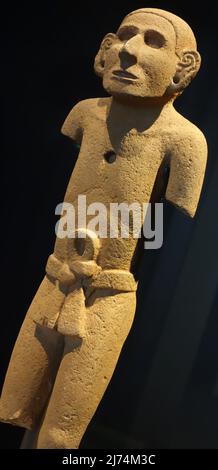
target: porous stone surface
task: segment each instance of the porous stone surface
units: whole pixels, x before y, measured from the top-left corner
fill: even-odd
[[[189,216],[195,215],[202,187],[207,157],[207,144],[201,131],[176,111],[173,105],[175,98],[180,95],[198,72],[201,62],[193,31],[184,21],[171,13],[156,9],[141,9],[127,15],[116,33],[109,33],[103,40],[95,60],[95,70],[102,80],[109,97],[88,99],[78,103],[67,116],[62,128],[63,133],[81,145],[80,153],[66,192],[65,201],[74,205],[76,210],[78,195],[86,195],[87,204],[103,202],[109,212],[110,203],[158,202],[164,197]],[[130,238],[102,238],[84,227],[79,228],[85,232],[84,246],[78,244],[75,239],[57,238],[53,254],[49,256],[45,276],[28,311],[13,351],[2,393],[0,404],[0,420],[36,431],[34,448],[77,448],[111,378],[125,340],[131,328],[135,312],[137,282],[134,277],[137,248],[137,240],[130,233]],[[166,181],[167,169],[170,176]]]

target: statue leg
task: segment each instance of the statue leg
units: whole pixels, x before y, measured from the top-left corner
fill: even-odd
[[[44,420],[39,433],[37,448],[62,448],[70,449],[78,447],[88,425],[98,406],[112,376],[124,342],[131,328],[135,312],[135,292],[120,293],[114,294],[107,291],[96,292],[96,297],[93,304],[86,309],[86,333],[84,339],[77,342],[71,337],[66,337],[64,354],[59,369]]]
[[[41,416],[51,391],[57,370],[63,351],[63,338],[60,334],[53,330],[36,325],[35,321],[40,310],[46,306],[46,297],[51,293],[54,286],[46,276],[42,282],[27,313],[15,345],[11,358],[4,384],[0,401],[0,420],[6,422],[29,429],[33,429]]]

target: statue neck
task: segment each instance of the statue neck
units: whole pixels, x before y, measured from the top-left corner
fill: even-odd
[[[124,125],[128,124],[128,127],[143,128],[145,129],[149,127],[158,119],[164,116],[173,105],[173,100],[165,102],[152,99],[143,100],[143,103],[141,102],[123,100],[118,97],[111,97],[110,103],[109,103],[107,119],[110,121],[119,122]]]

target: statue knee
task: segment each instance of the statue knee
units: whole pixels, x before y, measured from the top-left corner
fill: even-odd
[[[55,428],[54,427],[49,429],[49,428],[42,427],[42,428],[39,434],[37,442],[37,449],[76,449],[78,448],[80,443],[81,437],[78,440],[78,436],[68,435],[70,434],[61,429]]]
[[[64,440],[60,439],[60,434],[56,428],[49,429],[49,428],[42,427],[42,428],[39,434],[37,444],[37,449],[53,449],[64,448],[63,445],[63,441]]]

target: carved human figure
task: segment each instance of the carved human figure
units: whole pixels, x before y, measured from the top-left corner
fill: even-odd
[[[95,60],[95,72],[103,79],[103,86],[110,96],[106,98],[87,99],[75,105],[63,124],[62,132],[82,146],[65,195],[65,202],[73,204],[76,208],[78,195],[86,195],[88,204],[101,201],[108,209],[111,202],[144,203],[149,202],[155,193],[154,202],[163,196],[190,217],[194,216],[198,204],[204,176],[207,154],[207,145],[202,132],[175,110],[173,103],[197,74],[201,62],[192,30],[184,21],[173,14],[162,10],[145,8],[128,14],[124,19],[116,34],[110,33],[104,38]],[[38,425],[39,429],[34,446],[38,448],[77,448],[112,376],[124,342],[131,328],[135,312],[137,282],[134,276],[134,264],[136,256],[137,239],[131,236],[127,239],[96,236],[81,226],[77,231],[85,231],[84,242],[68,238],[57,238],[53,254],[49,257],[44,278],[28,311],[12,354],[2,393],[0,405],[0,420],[34,430]],[[169,167],[169,179],[164,184],[163,175],[165,166]]]

